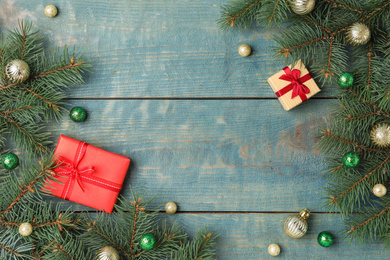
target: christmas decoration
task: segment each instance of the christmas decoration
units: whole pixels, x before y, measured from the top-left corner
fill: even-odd
[[[343,165],[347,167],[352,168],[356,167],[359,163],[360,159],[357,153],[353,152],[348,152],[342,157]]]
[[[59,119],[66,111],[62,106],[62,99],[64,95],[64,88],[80,85],[83,81],[82,73],[91,65],[83,60],[82,56],[76,52],[70,53],[67,48],[48,54],[44,52],[42,38],[38,31],[32,29],[32,24],[21,21],[17,30],[7,32],[7,35],[3,35],[0,56],[2,63],[3,77],[0,78],[0,120],[1,128],[7,130],[5,135],[16,141],[17,148],[26,153],[34,153],[38,151],[46,151],[49,144],[51,135],[45,129],[45,123],[53,119]]]
[[[153,234],[149,233],[142,236],[141,237],[139,243],[140,247],[144,250],[150,250],[155,246],[156,240]]]
[[[389,146],[390,142],[390,126],[387,124],[378,124],[372,129],[370,134],[372,142],[375,144],[382,147],[386,147]]]
[[[106,246],[99,250],[99,251],[96,256],[95,260],[120,260],[119,254],[117,250],[114,247],[110,246]]]
[[[366,25],[362,23],[356,22],[358,23],[355,23],[351,26],[350,27],[347,32],[347,38],[350,43],[354,45],[360,45],[368,43],[371,37],[371,33],[369,27]]]
[[[382,184],[376,184],[373,188],[373,192],[375,196],[379,197],[383,197],[387,192],[387,188]]]
[[[334,242],[334,237],[331,233],[327,231],[322,231],[324,232],[320,232],[317,238],[317,240],[320,246],[324,247],[328,247],[332,245]]]
[[[300,212],[299,215],[292,215],[288,217],[287,218],[284,224],[284,229],[287,235],[291,237],[292,238],[299,238],[306,234],[308,227],[307,221],[305,221],[309,218],[310,214],[310,210],[306,208]]]
[[[243,45],[240,45],[238,49],[238,53],[243,57],[246,57],[250,55],[252,50],[250,46],[246,44],[241,44]]]
[[[320,91],[317,85],[303,64],[299,61],[294,67],[293,70],[291,65],[285,68],[279,72],[268,79],[268,81],[283,107],[287,111],[291,109],[305,101]]]
[[[315,5],[315,0],[291,0],[291,7],[294,12],[295,13],[299,15],[304,15],[309,13],[314,9]]]
[[[177,206],[176,203],[172,202],[168,202],[165,206],[165,209],[166,213],[171,214],[175,214],[177,210]]]
[[[83,108],[79,107],[75,107],[71,109],[70,113],[70,117],[72,121],[77,122],[83,122],[85,120],[86,116],[86,112]]]
[[[338,81],[338,85],[343,88],[348,88],[352,87],[354,82],[354,78],[352,74],[348,73],[344,73],[339,77]]]
[[[54,17],[56,16],[58,12],[57,8],[53,5],[47,5],[44,10],[45,15],[50,18]]]
[[[33,226],[29,223],[22,223],[21,225],[20,223],[19,230],[19,234],[23,236],[30,236],[33,231]]]
[[[13,153],[7,153],[1,157],[1,162],[4,168],[8,170],[12,170],[16,168],[19,164],[19,160],[18,156]]]
[[[269,245],[268,248],[268,253],[272,256],[278,256],[280,253],[280,248],[278,244],[273,243]]]
[[[25,81],[29,78],[30,74],[30,70],[29,66],[25,61],[18,59],[17,59],[8,63],[5,70],[7,78],[13,83],[21,83]]]
[[[130,163],[130,159],[126,157],[106,151],[91,145],[63,135],[59,138],[55,153],[57,157],[58,164],[62,166],[54,170],[57,175],[55,175],[56,182],[52,183],[44,188],[53,195],[64,199],[73,201],[99,210],[103,210],[108,213],[111,213],[113,209],[120,191]]]

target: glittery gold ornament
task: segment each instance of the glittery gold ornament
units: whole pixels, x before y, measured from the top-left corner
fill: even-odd
[[[308,227],[307,221],[305,221],[309,218],[310,214],[310,210],[306,208],[305,209],[301,211],[298,215],[292,215],[288,217],[287,218],[284,224],[284,229],[287,235],[293,238],[299,238],[306,234]]]
[[[250,55],[252,50],[251,51],[251,47],[250,46],[246,44],[241,44],[243,45],[240,45],[238,49],[238,53],[243,57],[246,57]]]
[[[280,254],[280,246],[277,244],[273,243],[269,245],[268,249],[268,253],[272,256],[276,256]]]
[[[58,12],[57,8],[55,7],[57,6],[51,5],[47,5],[44,10],[44,12],[46,16],[51,18],[56,16]]]
[[[382,184],[376,184],[373,188],[373,192],[375,196],[379,197],[383,197],[387,192],[387,188]]]
[[[27,236],[31,235],[32,231],[33,233],[33,228],[31,224],[29,223],[22,223],[19,227],[19,234],[23,236]]]
[[[304,15],[309,13],[314,9],[315,5],[315,0],[293,0],[291,1],[290,2],[291,7],[293,11],[293,12],[299,15]]]
[[[22,60],[18,59],[17,59],[8,63],[6,67],[6,75],[9,80],[14,83],[20,83],[25,81],[29,78],[30,74],[30,69],[28,64]]]
[[[373,142],[375,144],[382,147],[385,147],[390,145],[390,126],[387,124],[379,124],[375,126],[374,127],[371,131],[370,135]]]
[[[366,25],[362,23],[357,22],[352,25],[349,28],[346,34],[347,40],[353,45],[361,45],[365,44],[369,41],[371,37],[371,33],[369,27]]]
[[[175,214],[177,210],[177,206],[176,203],[172,202],[168,202],[165,206],[165,209],[166,213],[171,214]]]
[[[101,248],[96,255],[95,260],[120,260],[119,254],[116,249],[110,246],[106,246],[106,247]]]

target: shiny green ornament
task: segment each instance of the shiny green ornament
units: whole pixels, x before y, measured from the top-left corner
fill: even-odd
[[[86,113],[85,109],[84,109],[80,107],[74,107],[70,112],[70,117],[72,121],[77,122],[82,122],[84,121],[86,117]]]
[[[348,88],[352,87],[354,82],[354,78],[352,74],[350,73],[344,73],[339,77],[338,81],[338,85],[343,88]]]
[[[7,153],[1,157],[1,162],[4,168],[8,170],[10,170],[14,169],[19,165],[19,161],[18,156],[13,153]]]
[[[353,152],[347,152],[343,157],[342,161],[345,166],[351,168],[356,167],[359,163],[360,159],[357,153]]]
[[[143,250],[149,250],[153,248],[155,246],[156,240],[153,234],[147,233],[149,234],[145,234],[140,238],[139,242],[140,246]]]
[[[322,231],[324,232],[320,232],[317,238],[317,240],[320,246],[324,247],[328,247],[332,245],[334,242],[334,237],[331,233],[327,231]]]

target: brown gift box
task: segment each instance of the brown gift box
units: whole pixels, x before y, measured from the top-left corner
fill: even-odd
[[[274,75],[268,79],[268,82],[277,96],[284,109],[287,111],[297,106],[317,93],[321,91],[315,82],[300,59],[291,71],[291,65],[285,68]]]

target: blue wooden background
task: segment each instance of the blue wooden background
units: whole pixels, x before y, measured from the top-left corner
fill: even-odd
[[[315,146],[314,132],[331,110],[328,105],[336,102],[330,98],[337,90],[328,86],[315,97],[289,112],[284,111],[265,80],[284,66],[273,58],[273,42],[271,36],[274,32],[255,27],[247,32],[223,33],[215,22],[225,1],[219,0],[83,0],[76,1],[0,0],[0,17],[2,30],[15,28],[19,19],[31,20],[46,38],[45,44],[48,50],[53,50],[55,46],[74,45],[95,63],[83,86],[69,91],[69,108],[75,105],[85,107],[89,113],[87,122],[77,124],[66,118],[50,126],[56,140],[61,133],[132,158],[132,163],[122,194],[130,199],[130,186],[145,189],[150,195],[158,194],[153,205],[163,205],[170,200],[178,203],[179,213],[172,216],[161,213],[161,217],[181,223],[190,234],[207,225],[220,233],[217,249],[218,259],[268,259],[267,247],[271,243],[279,243],[282,249],[280,259],[389,259],[389,252],[384,250],[383,245],[372,244],[363,246],[336,238],[336,243],[331,248],[321,248],[316,241],[317,233],[327,229],[335,234],[344,227],[339,216],[326,214],[320,207],[324,182],[321,171],[325,167]],[[299,240],[290,239],[283,231],[283,221],[289,214],[298,212],[306,206],[314,212],[310,218],[308,234]],[[237,46],[244,43],[251,45],[254,51],[250,57],[243,58],[237,54]],[[46,4],[55,4],[59,9],[59,15],[51,19],[45,16],[43,10]],[[75,210],[92,210],[67,201],[66,207],[72,205]]]

